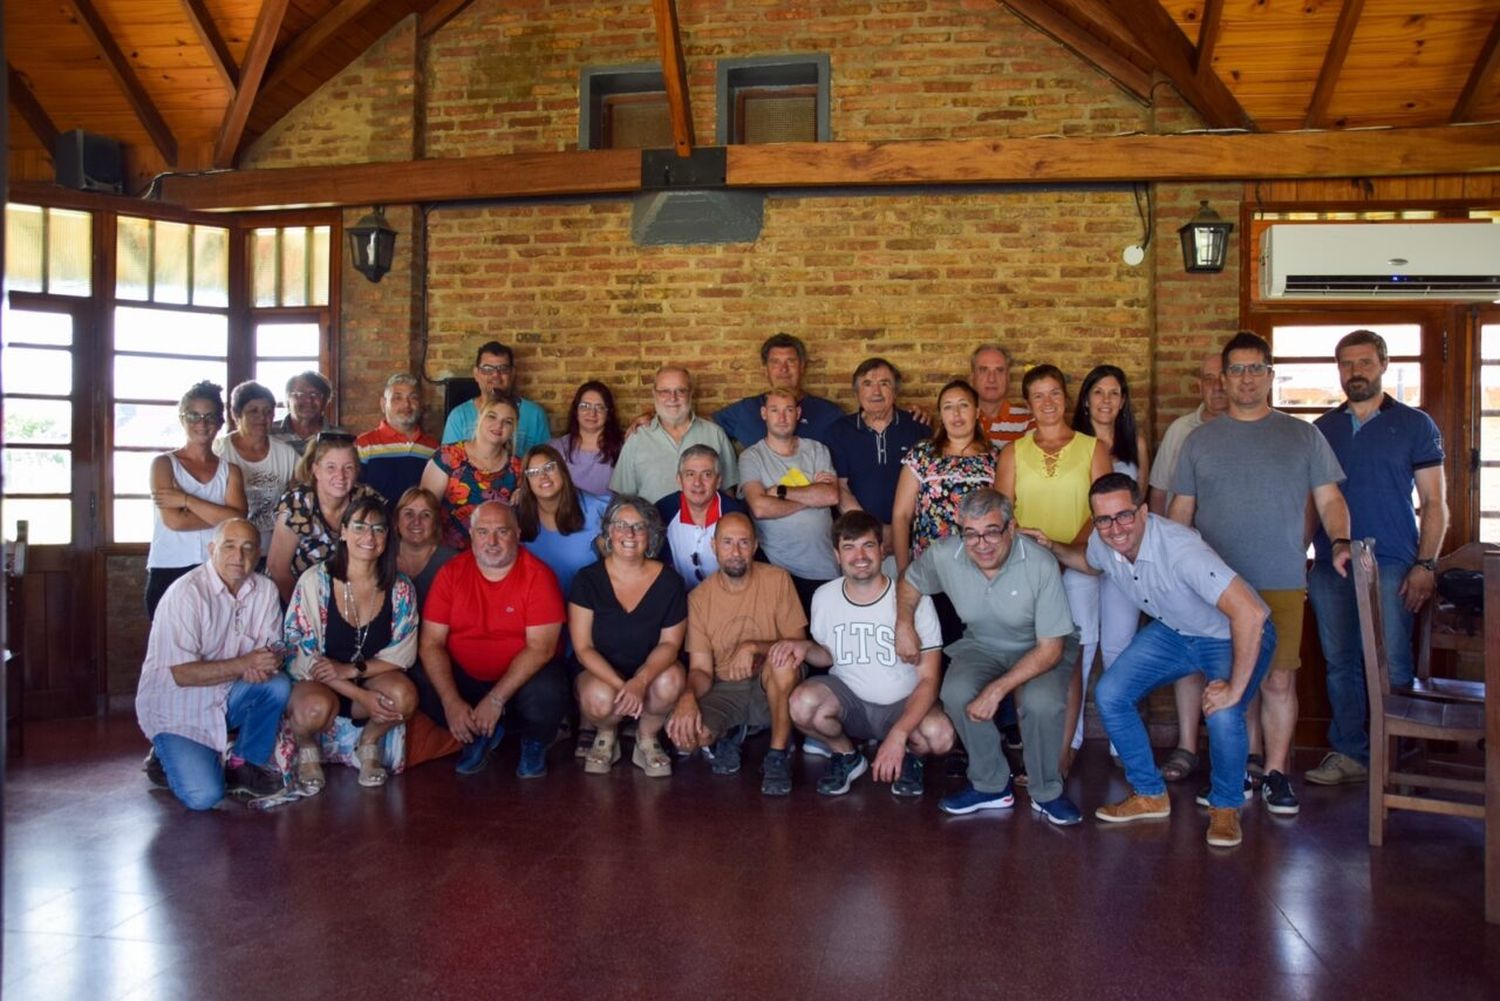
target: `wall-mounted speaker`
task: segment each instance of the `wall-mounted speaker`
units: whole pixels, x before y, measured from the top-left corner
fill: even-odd
[[[120,194],[124,189],[124,175],[121,146],[117,140],[75,129],[61,134],[57,138],[54,151],[54,169],[56,182],[63,186],[79,190],[105,192]]]

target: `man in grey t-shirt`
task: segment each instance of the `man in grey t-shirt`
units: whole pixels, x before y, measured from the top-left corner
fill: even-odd
[[[756,520],[762,547],[770,561],[790,573],[805,611],[810,609],[812,595],[820,585],[840,575],[831,539],[832,509],[839,503],[840,491],[830,452],[821,442],[796,436],[801,407],[792,391],[774,388],[767,393],[760,413],[766,425],[766,437],[746,449],[740,457],[741,493]]]
[[[1265,778],[1261,796],[1271,813],[1295,815],[1300,806],[1287,778],[1297,707],[1295,672],[1298,666],[1306,588],[1306,552],[1311,534],[1309,501],[1334,545],[1333,566],[1346,575],[1349,559],[1349,512],[1338,484],[1345,476],[1326,439],[1312,425],[1272,409],[1268,400],[1274,374],[1269,344],[1256,334],[1241,331],[1226,343],[1221,353],[1229,406],[1226,417],[1200,426],[1185,439],[1172,484],[1171,519],[1198,529],[1205,542],[1257,591],[1269,608],[1277,633],[1276,655],[1262,685],[1259,711],[1249,713],[1252,749],[1264,729]]]

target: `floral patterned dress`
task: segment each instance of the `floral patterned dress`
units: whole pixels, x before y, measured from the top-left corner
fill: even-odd
[[[917,478],[918,490],[911,534],[912,546],[911,558],[915,561],[934,542],[956,532],[958,528],[958,503],[964,495],[975,488],[993,486],[998,451],[990,445],[984,453],[958,456],[945,456],[935,449],[930,439],[916,444],[902,460],[903,465],[910,469]]]
[[[444,543],[458,552],[470,548],[469,522],[473,509],[485,501],[496,500],[509,504],[522,476],[522,459],[514,454],[501,469],[484,473],[472,465],[467,456],[466,443],[460,442],[440,447],[433,455],[433,461],[449,478],[441,500]]]

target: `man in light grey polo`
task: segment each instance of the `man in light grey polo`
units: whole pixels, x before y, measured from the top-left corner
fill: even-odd
[[[919,595],[945,592],[965,625],[964,636],[946,648],[951,663],[941,689],[941,700],[968,752],[968,786],[939,803],[944,812],[956,815],[1013,806],[1012,778],[993,719],[1002,699],[1016,693],[1032,807],[1059,827],[1080,823],[1081,813],[1063,792],[1060,764],[1066,697],[1079,646],[1056,559],[1032,539],[1019,535],[1009,498],[988,487],[966,493],[958,508],[959,534],[936,542],[908,567],[899,588],[895,651],[901,659],[914,663],[920,651],[914,621]]]
[[[679,456],[690,445],[702,444],[713,448],[721,459],[723,488],[730,491],[739,481],[735,451],[726,433],[717,425],[694,415],[693,380],[685,367],[667,364],[657,371],[653,386],[655,417],[628,437],[623,446],[610,481],[610,488],[614,493],[638,495],[653,503],[678,490],[677,475]]]

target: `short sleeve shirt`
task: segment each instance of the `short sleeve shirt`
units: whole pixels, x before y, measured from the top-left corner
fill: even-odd
[[[772,563],[803,579],[825,581],[838,576],[839,571],[831,540],[832,509],[828,507],[806,507],[782,517],[756,519],[756,527],[767,557]],[[773,450],[766,439],[750,447],[740,456],[741,495],[744,483],[757,482],[770,491],[777,486],[800,487],[811,485],[820,473],[834,474],[833,463],[827,447],[817,441],[798,437],[794,455],[784,456]]]
[[[827,444],[833,459],[836,475],[847,480],[850,491],[862,508],[885,524],[890,524],[893,517],[893,501],[904,458],[917,443],[931,437],[931,427],[898,409],[884,430],[877,431],[865,422],[862,413],[848,415],[835,422],[829,429]]]
[[[709,653],[716,669],[728,660],[741,642],[802,638],[805,634],[807,620],[789,575],[784,570],[765,564],[752,562],[749,566],[747,587],[741,591],[731,591],[724,584],[724,573],[720,571],[709,577],[689,594],[689,623],[686,646],[689,653]]]
[[[825,583],[814,593],[811,605],[811,638],[828,650],[834,660],[829,673],[844,682],[860,700],[876,705],[891,705],[906,699],[918,684],[917,665],[902,661],[895,652],[896,586],[892,580],[875,601],[861,605],[848,598],[843,578]],[[915,612],[915,626],[922,651],[935,650],[942,647],[941,628],[931,597],[921,596]]]
[[[695,416],[680,443],[674,440],[656,418],[630,436],[625,442],[610,479],[610,490],[620,494],[637,494],[652,504],[678,490],[677,467],[681,452],[696,443],[713,447],[720,457],[722,489],[731,490],[739,481],[737,457],[732,443],[722,427]]]
[[[565,616],[563,599],[553,572],[522,547],[509,573],[499,582],[490,581],[480,573],[471,552],[464,552],[447,563],[436,575],[423,610],[423,619],[448,626],[447,650],[454,661],[468,674],[481,681],[495,682],[507,672],[513,660],[526,645],[526,628],[563,623]]]
[[[673,569],[663,566],[635,608],[626,611],[617,599],[605,563],[600,561],[583,568],[574,579],[568,602],[593,612],[592,639],[594,647],[622,678],[628,679],[633,676],[659,642],[661,630],[681,624],[688,616],[686,592],[681,579]]]
[[[742,448],[748,448],[765,437],[766,429],[761,413],[765,400],[765,394],[743,398],[713,414],[713,421],[724,429]],[[798,402],[801,409],[797,431],[797,435],[827,444],[831,425],[845,415],[838,405],[827,399],[807,394]]]

